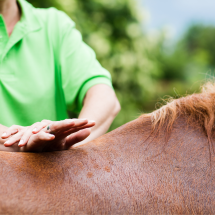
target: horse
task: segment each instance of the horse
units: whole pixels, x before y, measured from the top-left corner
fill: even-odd
[[[170,101],[162,107],[149,114],[143,114],[138,118],[82,146],[74,147],[70,150],[53,152],[39,153],[5,152],[0,152],[0,214],[134,214],[215,214],[215,173],[214,165],[215,159],[214,155],[215,105],[215,84],[209,83],[202,88],[202,92]]]

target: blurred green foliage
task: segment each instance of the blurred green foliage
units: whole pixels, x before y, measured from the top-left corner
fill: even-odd
[[[35,6],[47,8],[53,6],[66,12],[77,24],[77,28],[81,31],[84,41],[94,49],[101,64],[110,71],[117,96],[120,101],[122,109],[111,127],[113,129],[127,122],[136,118],[143,112],[149,112],[155,109],[155,104],[165,95],[178,96],[188,92],[193,92],[198,90],[201,80],[205,79],[205,73],[215,66],[215,44],[212,42],[215,35],[215,28],[212,26],[206,26],[196,25],[191,27],[180,41],[173,47],[168,47],[168,43],[167,32],[162,31],[152,34],[144,33],[144,11],[138,7],[137,2],[133,0],[50,0],[27,0]]]

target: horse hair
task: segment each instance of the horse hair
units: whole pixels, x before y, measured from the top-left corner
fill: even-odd
[[[215,83],[209,82],[202,86],[201,93],[196,94],[196,93],[188,96],[177,99],[170,99],[167,104],[163,106],[159,109],[150,114],[153,128],[153,130],[159,131],[165,128],[167,136],[171,132],[174,123],[179,116],[185,117],[187,119],[187,123],[190,125],[202,127],[206,134],[208,139],[209,147],[211,152],[214,152],[214,148],[212,142],[212,136],[215,123]]]

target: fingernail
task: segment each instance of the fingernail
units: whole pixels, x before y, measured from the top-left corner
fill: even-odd
[[[94,120],[90,120],[90,121],[87,122],[89,123],[95,123],[95,121]]]
[[[9,144],[11,142],[8,140],[3,144]]]
[[[52,138],[56,136],[52,134],[48,134],[49,137]]]
[[[2,135],[2,137],[7,135],[7,133],[5,131]]]
[[[38,131],[37,130],[37,128],[35,128],[31,131],[34,132]]]
[[[17,145],[20,146],[23,144],[24,140],[20,140],[19,144]]]

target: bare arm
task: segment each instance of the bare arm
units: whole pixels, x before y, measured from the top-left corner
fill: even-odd
[[[96,126],[92,130],[90,136],[83,141],[75,145],[83,144],[100,136],[106,132],[120,109],[120,105],[117,99],[113,90],[108,86],[104,84],[100,84],[94,86],[88,90],[84,100],[84,106],[79,116],[79,119],[83,118],[92,119],[96,121]],[[87,136],[89,131],[83,129],[83,132],[81,131],[76,134],[75,133],[69,136],[68,141],[69,144],[72,145],[76,142],[79,142],[81,138],[83,140]],[[4,143],[8,140],[0,138],[0,151],[20,151],[20,148],[17,143],[9,147],[4,147]],[[0,125],[0,136],[9,129],[6,126]],[[36,134],[35,138],[37,138],[36,140],[40,142],[40,136]],[[87,128],[93,126],[92,122]]]
[[[87,93],[84,100],[84,105],[81,112],[79,116],[79,118],[86,118],[90,120],[94,120],[97,124],[92,128],[90,136],[83,141],[75,145],[80,145],[90,141],[100,136],[106,132],[109,128],[112,122],[120,110],[120,105],[112,88],[111,88],[107,85],[103,84],[99,84],[90,88]]]

